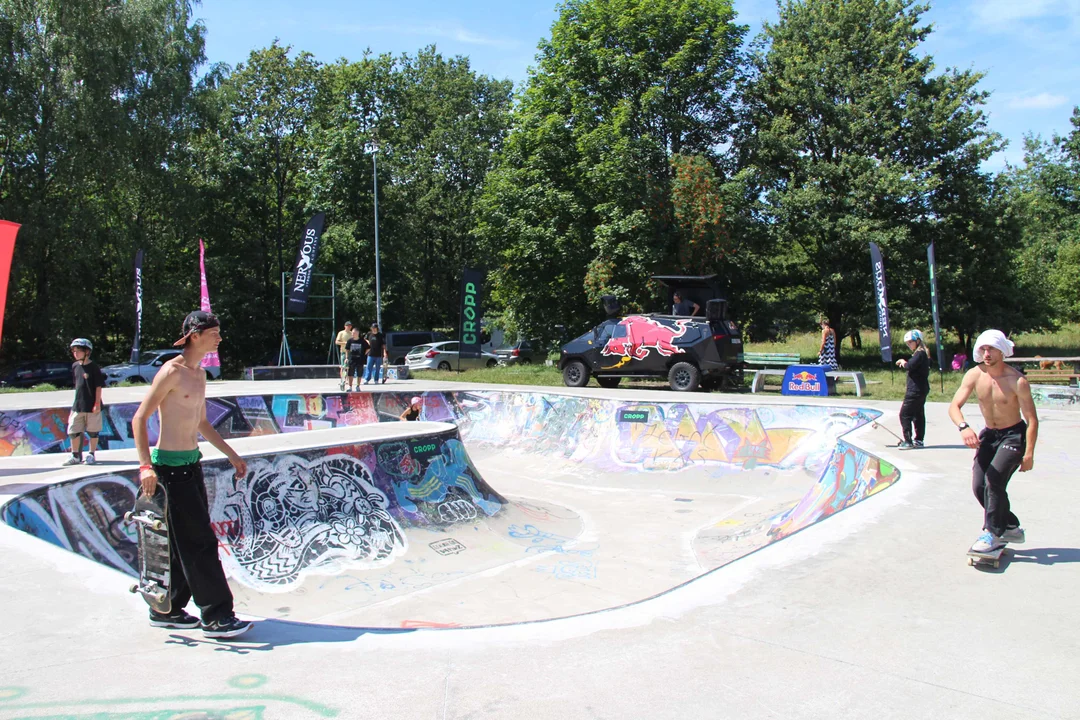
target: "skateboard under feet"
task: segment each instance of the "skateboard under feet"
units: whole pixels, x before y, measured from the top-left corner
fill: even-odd
[[[169,590],[171,582],[171,552],[167,514],[167,496],[163,485],[159,484],[154,495],[150,497],[139,491],[133,510],[125,514],[125,520],[134,524],[137,536],[139,577],[137,582],[130,587],[131,592],[140,594],[156,614],[169,615],[172,610]]]
[[[1003,547],[988,553],[976,554],[969,550],[967,556],[967,562],[969,566],[989,565],[996,569],[1000,567],[1001,561],[1001,557],[1007,548]]]

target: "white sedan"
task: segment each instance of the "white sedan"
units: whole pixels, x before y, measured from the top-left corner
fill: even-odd
[[[444,341],[413,347],[406,356],[406,363],[410,371],[421,370],[458,370],[459,356],[459,341]],[[497,365],[498,359],[493,353],[483,352],[479,358],[460,358],[460,365],[461,369],[489,368]]]
[[[141,353],[141,363],[137,365],[129,362],[122,363],[106,366],[102,369],[106,377],[106,385],[110,386],[119,384],[126,381],[151,383],[164,363],[181,354],[180,350],[167,349],[154,351],[145,351]],[[219,379],[221,374],[220,366],[205,368],[208,380]]]

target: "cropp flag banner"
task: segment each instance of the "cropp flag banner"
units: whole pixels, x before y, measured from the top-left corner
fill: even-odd
[[[888,314],[886,285],[883,261],[879,247],[874,242],[869,243],[872,262],[874,293],[876,302],[881,356],[884,363],[892,363],[891,338],[891,333]]]
[[[481,317],[480,296],[484,275],[480,270],[465,268],[463,272],[461,291],[461,316],[459,358],[477,358],[481,356],[481,332],[480,321]]]
[[[199,240],[199,258],[201,289],[200,294],[200,310],[208,313],[212,312],[209,298],[206,272],[205,267],[205,252],[204,243],[202,239]],[[215,351],[206,354],[201,362],[201,367],[205,368],[210,367],[220,367],[220,360],[217,352]]]
[[[130,362],[137,365],[141,364],[140,355],[141,331],[141,323],[143,307],[143,293],[142,270],[144,251],[140,249],[136,252],[134,267],[134,279],[136,322],[132,349],[130,358]]]
[[[16,238],[20,225],[12,222],[0,220],[0,339],[2,339],[3,322],[6,305],[6,298],[13,255]]]
[[[932,310],[932,316],[937,349],[936,347],[939,369],[944,370],[944,358],[943,339],[941,334],[939,316],[939,300],[936,279],[937,275],[936,271],[934,242],[928,246],[928,259],[930,278],[930,286]]]
[[[295,314],[305,313],[325,220],[325,213],[318,213],[309,222],[306,227],[298,254],[295,268],[290,286],[287,308],[288,312]]]

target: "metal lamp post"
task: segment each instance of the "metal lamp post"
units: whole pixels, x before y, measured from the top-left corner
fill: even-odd
[[[381,295],[380,272],[379,246],[378,233],[379,226],[378,219],[378,193],[377,170],[377,158],[378,146],[373,144],[372,154],[373,164],[373,185],[374,207],[374,235],[375,257],[375,280],[376,302],[376,321],[378,324],[380,332],[385,332],[381,320]]]

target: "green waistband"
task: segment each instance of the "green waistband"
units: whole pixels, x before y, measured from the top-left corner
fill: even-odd
[[[151,449],[151,462],[156,465],[172,466],[176,467],[193,464],[199,462],[202,456],[200,449],[178,451],[172,450],[163,450],[156,448]]]

